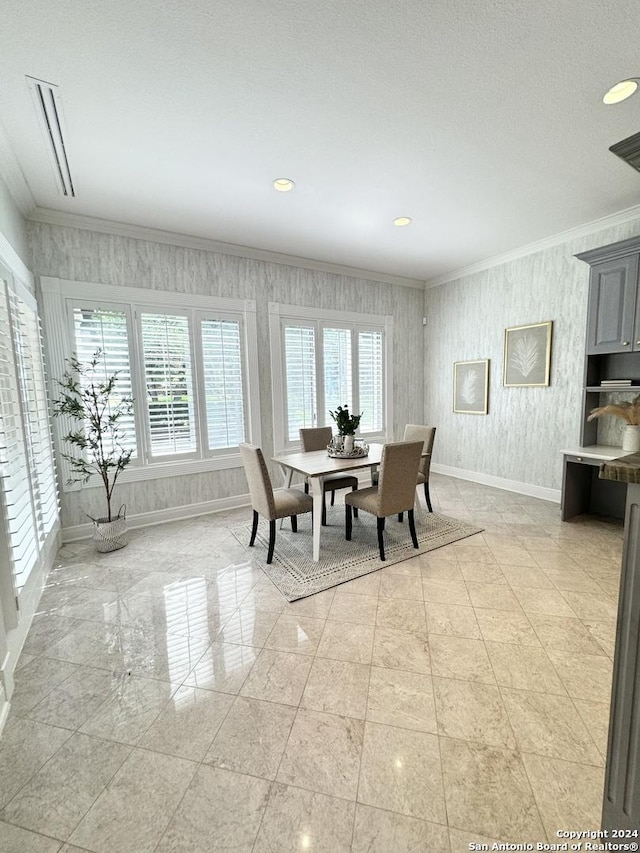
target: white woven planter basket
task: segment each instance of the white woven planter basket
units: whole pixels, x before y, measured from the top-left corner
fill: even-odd
[[[126,524],[126,506],[121,506],[117,517],[109,522],[107,518],[92,519],[94,526],[94,531],[93,538],[96,550],[102,553],[106,553],[121,549],[127,544],[128,538]]]

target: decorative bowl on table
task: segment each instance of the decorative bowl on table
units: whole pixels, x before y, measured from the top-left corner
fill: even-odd
[[[343,458],[347,459],[354,458],[359,458],[367,456],[369,451],[369,445],[362,440],[356,440],[352,451],[348,452],[345,450],[342,442],[338,436],[327,446],[327,452],[330,457],[335,458]]]

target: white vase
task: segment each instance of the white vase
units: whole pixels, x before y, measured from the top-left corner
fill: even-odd
[[[640,451],[640,425],[627,425],[623,427],[622,444],[622,450],[629,452],[633,452]]]
[[[343,449],[345,453],[352,453],[354,448],[354,435],[345,435],[344,438]]]

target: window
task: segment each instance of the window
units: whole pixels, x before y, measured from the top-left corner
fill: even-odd
[[[270,316],[275,445],[277,450],[298,446],[300,428],[334,424],[329,413],[341,405],[347,405],[352,412],[362,413],[359,432],[370,439],[383,438],[390,419],[390,405],[386,390],[390,382],[392,322],[390,318],[286,306],[270,303]]]
[[[310,427],[316,424],[317,411],[316,394],[315,335],[314,327],[284,326],[286,385],[286,397],[284,401],[287,409],[288,438],[292,441],[298,439],[298,428]]]
[[[207,439],[210,451],[227,446],[234,446],[245,440],[246,431],[242,355],[241,327],[237,320],[218,320],[202,319],[201,327],[202,356],[206,405]]]
[[[384,341],[383,334],[378,331],[360,331],[358,336],[360,409],[363,413],[360,425],[361,433],[378,432],[384,429],[384,401],[380,389],[384,387]]]
[[[0,282],[0,512],[3,516],[11,568],[14,594],[18,597],[36,565],[50,533],[54,530],[58,517],[57,486],[53,459],[41,341],[41,333],[36,304],[30,293],[7,274],[5,280],[4,275]]]
[[[198,443],[196,434],[192,359],[189,320],[187,316],[141,313],[141,320],[143,359],[146,399],[146,419],[148,424],[150,456],[155,457],[197,452]]]
[[[326,412],[335,411],[338,405],[348,405],[353,412],[352,342],[352,331],[348,329],[325,328],[323,330],[324,393],[324,407]],[[382,385],[380,385],[380,393],[382,393]]]
[[[237,448],[240,441],[260,442],[256,343],[255,302],[116,287],[106,288],[84,283],[64,282],[43,278],[42,284],[46,318],[53,326],[67,317],[67,333],[60,335],[64,345],[51,348],[52,373],[61,376],[65,369],[64,359],[75,352],[80,361],[87,362],[99,348],[104,376],[119,371],[116,404],[121,396],[134,397],[134,412],[125,424],[125,444],[133,450],[132,463],[120,477],[124,481],[241,466]]]
[[[117,395],[109,402],[115,407],[122,398],[133,396],[127,322],[127,314],[121,310],[86,308],[74,307],[73,312],[73,319],[75,346],[74,350],[80,363],[88,363],[97,351],[101,351],[100,365],[97,365],[94,381],[106,381],[107,377],[118,372]],[[136,434],[134,414],[122,417],[122,443],[125,448],[132,450],[132,458],[136,457]]]

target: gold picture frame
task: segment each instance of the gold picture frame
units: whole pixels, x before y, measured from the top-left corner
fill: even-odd
[[[486,415],[488,411],[489,367],[489,358],[469,361],[454,362],[453,369],[453,409],[454,413]]]
[[[550,385],[550,363],[553,320],[538,323],[506,328],[504,340],[503,387],[545,387]]]

